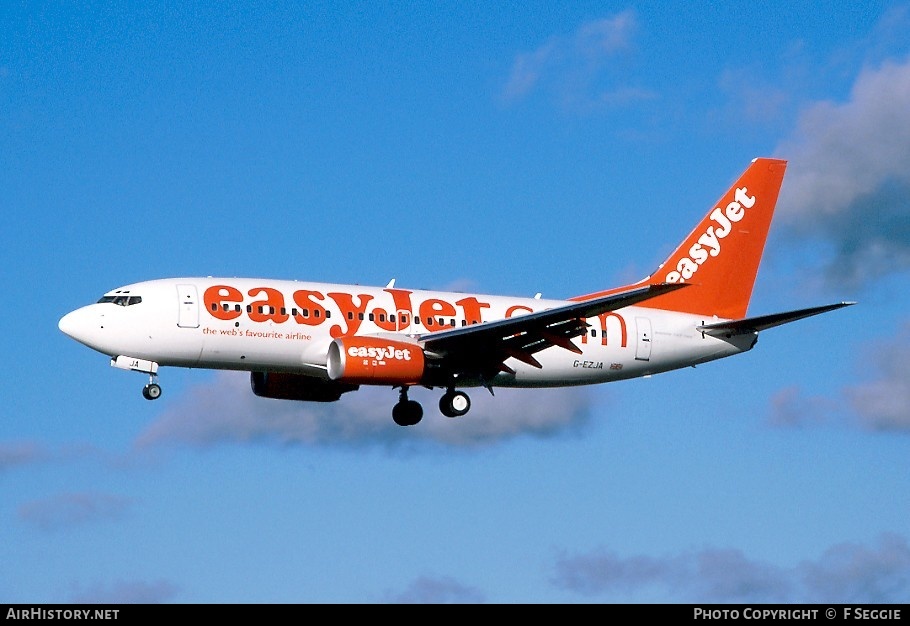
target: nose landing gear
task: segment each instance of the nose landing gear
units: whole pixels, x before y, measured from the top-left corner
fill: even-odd
[[[153,373],[150,377],[150,382],[143,387],[142,393],[143,397],[148,400],[155,400],[161,396],[162,390],[160,386],[156,381],[156,377]]]
[[[142,389],[142,396],[148,400],[154,400],[160,397],[162,392],[160,385],[157,384],[157,373],[159,366],[157,362],[142,359],[124,355],[120,355],[111,359],[111,366],[121,369],[146,373],[149,375],[149,383]]]

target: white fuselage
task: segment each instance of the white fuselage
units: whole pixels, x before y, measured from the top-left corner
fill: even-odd
[[[108,293],[102,302],[85,306],[63,317],[59,326],[65,333],[101,353],[150,361],[162,366],[316,374],[325,373],[329,345],[338,337],[378,335],[413,341],[413,336],[511,317],[565,305],[564,301],[405,289],[261,279],[217,278],[158,279],[129,285]],[[696,327],[716,320],[694,315],[634,305],[587,320],[589,333],[572,341],[582,352],[578,354],[554,345],[534,355],[543,367],[538,368],[512,358],[505,363],[514,373],[500,372],[492,383],[497,386],[540,387],[593,384],[647,375],[706,362],[748,350],[754,345],[757,333],[722,338],[699,332]]]

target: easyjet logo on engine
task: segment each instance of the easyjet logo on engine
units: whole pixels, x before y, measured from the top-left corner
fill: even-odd
[[[387,347],[380,347],[352,346],[347,350],[347,354],[352,357],[376,359],[377,361],[394,360],[398,360],[411,361],[411,349],[396,349],[392,344]]]
[[[688,256],[684,256],[678,261],[677,266],[666,275],[666,282],[672,283],[683,282],[692,278],[701,266],[711,257],[717,257],[721,252],[721,240],[727,237],[733,230],[732,226],[743,219],[746,214],[746,209],[753,208],[757,197],[748,195],[748,189],[744,187],[735,189],[734,200],[727,205],[725,209],[717,207],[710,213],[709,218],[717,224],[709,225],[694,244],[688,249]]]
[[[327,357],[327,372],[330,379],[348,382],[355,384],[372,384],[381,381],[391,384],[417,384],[423,376],[425,364],[424,353],[420,348],[411,344],[370,337],[336,338],[329,346]]]

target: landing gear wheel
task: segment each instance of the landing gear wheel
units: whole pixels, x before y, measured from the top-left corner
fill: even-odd
[[[400,426],[410,426],[415,425],[421,421],[423,414],[423,409],[420,403],[408,399],[408,387],[403,386],[399,394],[399,402],[393,407],[392,414],[394,422]]]
[[[144,398],[148,400],[154,400],[160,397],[162,392],[161,387],[156,383],[148,383],[143,389],[142,393]]]
[[[465,414],[469,411],[471,404],[468,395],[461,391],[449,390],[441,398],[439,404],[440,411],[444,416],[452,418],[461,416]]]
[[[411,400],[399,401],[393,408],[392,413],[393,420],[400,426],[411,426],[415,425],[421,421],[423,414],[423,409],[419,402]]]

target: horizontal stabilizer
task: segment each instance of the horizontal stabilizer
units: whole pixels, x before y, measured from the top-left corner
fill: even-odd
[[[697,326],[697,330],[711,334],[731,334],[736,335],[757,332],[805,318],[834,310],[855,304],[855,302],[843,302],[839,303],[773,314]]]

